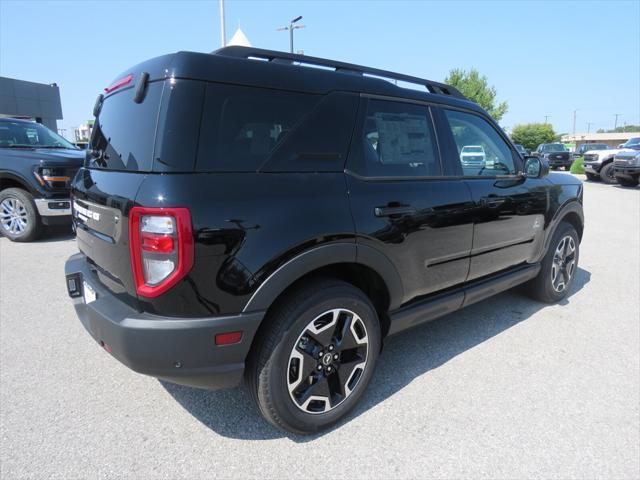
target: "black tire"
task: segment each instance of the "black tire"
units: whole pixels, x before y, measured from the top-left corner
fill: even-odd
[[[634,179],[630,179],[622,177],[616,177],[619,184],[620,185],[626,187],[635,187],[640,183],[638,178]]]
[[[246,381],[252,396],[264,418],[279,429],[298,434],[310,434],[329,427],[345,417],[358,402],[370,381],[381,346],[381,332],[377,314],[370,301],[364,293],[348,283],[333,279],[320,279],[303,284],[283,300],[268,317],[258,333],[259,337],[248,359]],[[324,362],[326,353],[331,346],[333,352],[347,357],[347,351],[328,345],[323,346],[311,336],[307,336],[309,326],[323,320],[332,309],[346,309],[358,316],[362,323],[353,317],[349,320],[338,317],[334,327],[323,327],[327,332],[320,335],[330,336],[332,343],[340,333],[346,344],[347,330],[356,321],[361,333],[364,324],[364,339],[368,340],[364,366],[360,363],[360,368],[351,366],[362,361],[362,357],[351,357],[351,362],[342,364],[337,360],[333,369]],[[347,392],[340,401],[340,395],[326,396],[322,404],[325,408],[330,407],[330,411],[309,411],[317,400],[310,400],[315,390],[324,385],[330,390],[335,381],[339,383],[342,393]],[[344,372],[344,376],[351,375],[344,383],[351,386],[349,393],[342,383],[340,372]],[[305,392],[298,403],[294,399],[298,388]],[[301,354],[303,348],[312,352],[307,356]],[[296,368],[294,354],[301,356]],[[323,361],[316,359],[316,353],[323,355]],[[310,370],[308,377],[303,374],[304,370]],[[299,402],[310,401],[307,407]],[[317,368],[326,368],[318,373]],[[292,373],[299,376],[292,379]],[[359,353],[363,347],[358,345]]]
[[[574,227],[570,224],[566,222],[561,222],[557,228],[549,245],[549,247],[542,262],[540,271],[537,276],[528,283],[527,288],[528,293],[533,297],[545,303],[555,303],[566,297],[574,281],[578,267],[579,255],[579,237]],[[570,237],[572,239],[574,247],[574,252],[573,262],[568,282],[564,276],[564,288],[559,292],[554,286],[553,278],[554,259],[556,256],[556,252],[562,241]]]
[[[35,240],[40,234],[42,230],[42,226],[39,215],[32,196],[27,191],[17,188],[9,188],[4,190],[0,191],[0,232],[6,237],[12,241],[17,242],[27,242]],[[16,227],[16,224],[7,223],[12,211],[10,205],[20,205],[20,219],[21,223],[20,227]],[[21,225],[24,220],[25,224]]]
[[[601,178],[598,175],[591,173],[586,172],[585,174],[588,181],[597,181]]]
[[[614,165],[612,161],[603,166],[600,171],[600,177],[603,183],[608,184],[616,184],[617,180],[614,174]]]

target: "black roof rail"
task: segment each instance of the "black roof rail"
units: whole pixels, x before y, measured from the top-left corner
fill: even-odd
[[[335,71],[360,75],[366,75],[383,79],[397,80],[426,87],[427,91],[433,94],[447,95],[466,100],[465,96],[454,87],[446,84],[408,75],[337,61],[316,57],[248,47],[236,46],[229,46],[215,50],[212,54],[231,57],[250,59],[265,60],[271,62],[292,64],[296,62],[312,66],[327,67]]]

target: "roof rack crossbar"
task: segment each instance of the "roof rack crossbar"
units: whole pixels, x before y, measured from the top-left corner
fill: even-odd
[[[262,59],[276,63],[291,64],[295,62],[332,68],[338,72],[362,75],[370,75],[387,79],[396,80],[423,86],[431,93],[445,95],[466,99],[456,88],[442,83],[408,75],[337,61],[316,57],[247,47],[229,46],[217,50],[212,53],[217,55],[249,59]]]

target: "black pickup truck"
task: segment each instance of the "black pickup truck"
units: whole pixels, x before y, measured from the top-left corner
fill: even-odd
[[[12,241],[31,241],[38,237],[42,230],[43,225],[49,226],[71,224],[70,183],[78,169],[82,166],[85,154],[62,137],[40,124],[31,121],[6,118],[0,118],[0,232]]]

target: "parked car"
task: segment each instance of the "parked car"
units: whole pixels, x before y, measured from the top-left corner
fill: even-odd
[[[66,285],[81,323],[101,347],[131,369],[175,383],[207,388],[234,387],[244,380],[263,417],[280,429],[305,434],[325,428],[340,420],[358,403],[370,381],[385,338],[527,281],[529,293],[548,303],[565,298],[576,276],[583,226],[582,183],[570,175],[549,175],[546,159],[521,159],[507,136],[483,109],[448,85],[414,77],[323,59],[244,47],[227,47],[210,54],[182,52],[158,57],[126,70],[96,102],[96,120],[87,163],[73,183],[73,208],[79,252],[66,260]],[[496,159],[493,169],[463,165],[459,153],[465,145],[483,145],[486,156]],[[380,77],[424,85],[428,92],[398,86]]]
[[[635,137],[628,140],[626,143],[622,144],[622,148],[602,150],[595,152],[589,152],[584,154],[584,163],[585,173],[588,180],[594,181],[599,179],[608,184],[613,184],[617,183],[617,178],[615,174],[614,157],[621,152],[625,150],[640,150],[640,137]]]
[[[525,149],[523,145],[519,144],[516,144],[514,145],[517,151],[524,157],[529,155],[529,151],[526,149]]]
[[[42,231],[44,226],[71,225],[70,181],[83,163],[84,154],[65,139],[44,126],[32,121],[8,118],[0,118],[0,232],[10,240],[24,242],[36,239]]]
[[[615,155],[614,160],[614,174],[619,184],[623,186],[632,187],[639,185],[640,173],[640,148],[636,150],[631,149],[627,150],[624,150]]]
[[[549,144],[540,144],[536,150],[535,155],[546,160],[548,162],[551,169],[555,169],[563,167],[567,170],[571,167],[572,161],[572,155],[564,145],[560,143],[551,143]]]
[[[462,165],[467,166],[476,166],[483,167],[486,165],[487,161],[486,155],[483,146],[477,145],[466,145],[461,148],[460,159]]]
[[[605,143],[587,143],[579,146],[575,153],[576,156],[582,156],[589,151],[604,150],[611,148]]]

